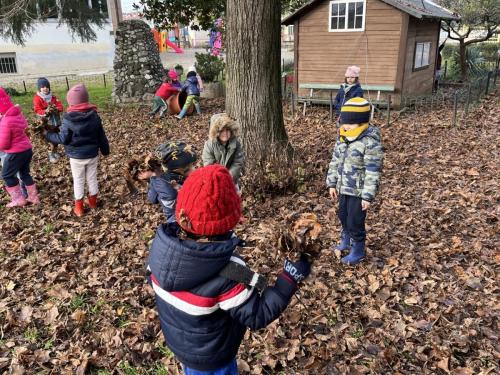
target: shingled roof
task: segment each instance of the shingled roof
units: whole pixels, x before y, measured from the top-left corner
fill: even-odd
[[[451,20],[459,20],[459,16],[429,0],[379,0],[398,9],[418,19],[429,18]],[[311,9],[323,0],[311,0],[292,14],[286,17],[282,21],[282,25],[290,25],[298,18]]]

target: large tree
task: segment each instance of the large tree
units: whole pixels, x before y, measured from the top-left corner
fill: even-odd
[[[102,27],[106,20],[107,14],[106,1],[96,2],[94,7],[89,7],[87,1],[77,0],[0,0],[0,37],[12,40],[16,44],[24,45],[26,38],[30,36],[35,30],[37,22],[41,22],[45,21],[49,18],[57,18],[60,25],[66,24],[73,35],[84,41],[91,41],[96,39],[96,34],[93,27]]]
[[[449,21],[442,24],[442,28],[448,33],[448,37],[459,42],[459,52],[460,60],[461,78],[464,82],[467,78],[468,69],[467,66],[467,49],[470,45],[486,41],[499,33],[500,15],[500,0],[439,0],[440,5],[445,7],[460,15],[460,21]]]

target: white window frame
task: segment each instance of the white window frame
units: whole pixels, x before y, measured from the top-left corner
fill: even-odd
[[[366,0],[331,0],[329,6],[328,22],[328,26],[329,32],[361,32],[365,31],[366,13]],[[359,2],[363,2],[362,27],[360,28],[347,28],[348,24],[348,9],[350,3],[357,3]],[[332,14],[332,10],[333,4],[341,4],[341,3],[345,4],[346,8],[345,25],[345,29],[331,29]],[[356,19],[356,12],[355,17]]]
[[[5,59],[13,59],[14,61],[14,67],[16,71],[14,72],[0,72],[0,76],[5,75],[19,74],[19,67],[17,63],[17,57],[15,52],[11,52],[13,53],[0,53],[0,58]],[[2,65],[5,64],[7,63],[2,63]]]
[[[415,49],[413,63],[413,70],[418,70],[425,69],[429,67],[431,63],[430,59],[432,42],[415,42]],[[425,61],[425,57],[426,59],[428,61]]]

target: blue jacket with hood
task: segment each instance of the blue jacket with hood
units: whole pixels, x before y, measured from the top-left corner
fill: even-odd
[[[340,115],[341,109],[345,102],[355,97],[360,97],[362,98],[364,94],[362,89],[359,83],[355,83],[349,90],[348,85],[344,83],[345,84],[341,84],[339,91],[338,91],[334,102],[335,106],[335,109],[337,116]]]
[[[185,177],[179,174],[172,172],[168,172],[158,176],[151,177],[147,196],[149,201],[154,204],[160,204],[165,215],[168,223],[173,223],[176,221],[175,216],[175,208],[178,190],[183,184]]]
[[[189,75],[183,85],[181,90],[186,92],[188,96],[193,95],[198,96],[200,95],[199,84],[196,75]]]
[[[179,238],[176,224],[163,224],[158,229],[150,251],[148,262],[149,277],[156,295],[156,300],[160,321],[166,344],[184,365],[200,371],[212,371],[228,364],[236,356],[247,327],[254,330],[265,327],[279,316],[287,306],[297,288],[295,283],[284,274],[279,275],[274,287],[268,287],[261,293],[243,284],[228,279],[218,274],[231,261],[244,262],[233,254],[240,240],[231,233],[211,239],[207,242]]]

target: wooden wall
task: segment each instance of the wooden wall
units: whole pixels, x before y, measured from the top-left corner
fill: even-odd
[[[408,28],[406,55],[406,61],[404,69],[403,86],[403,95],[415,96],[418,95],[431,94],[433,85],[437,50],[439,41],[440,26],[438,20],[420,20],[414,17],[410,17]],[[431,42],[430,64],[427,68],[413,71],[414,61],[415,46],[417,42]]]
[[[397,66],[401,59],[400,50],[403,55],[406,48],[401,49],[401,37],[404,32],[403,45],[406,41],[406,33],[405,14],[395,8],[377,0],[366,0],[366,8],[365,32],[329,32],[329,1],[325,0],[300,18],[296,23],[296,59],[297,83],[343,83],[346,66],[357,65],[361,68],[360,84],[381,85],[395,85],[398,89],[402,80],[397,77]]]

